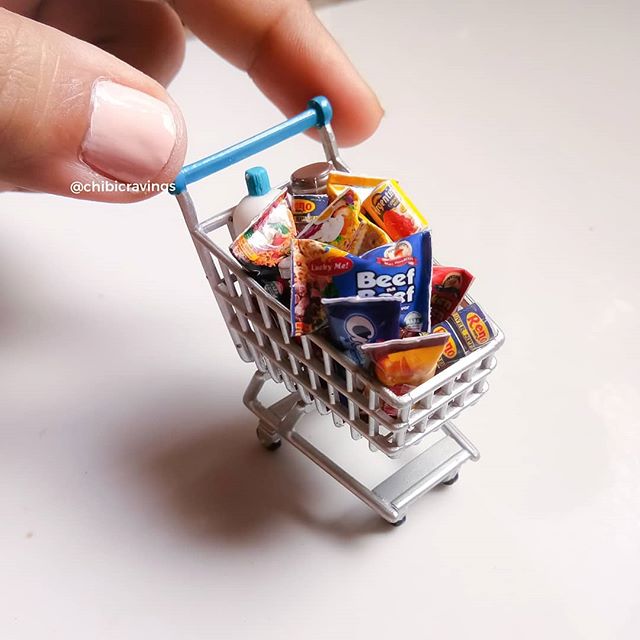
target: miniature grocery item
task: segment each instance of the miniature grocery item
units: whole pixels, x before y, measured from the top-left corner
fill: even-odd
[[[466,354],[465,348],[455,330],[447,320],[432,327],[432,333],[442,333],[448,336],[442,355],[438,362],[437,370],[440,371],[461,358]]]
[[[392,242],[389,236],[382,229],[362,215],[360,213],[359,218],[359,224],[349,245],[348,252],[359,256],[375,248]]]
[[[249,272],[258,273],[264,268],[275,268],[280,260],[289,254],[291,240],[294,234],[294,221],[287,202],[287,190],[282,190],[258,218],[235,239],[230,247],[231,253]]]
[[[353,188],[358,194],[362,200],[366,199],[373,188],[377,186],[386,179],[373,177],[357,175],[345,172],[331,171],[328,176],[327,191],[330,197],[334,198],[338,196],[348,188]]]
[[[253,221],[257,217],[263,213],[268,206],[279,194],[279,190],[271,188],[268,173],[263,167],[254,167],[249,169],[245,173],[245,180],[248,193],[238,204],[233,210],[232,219],[232,225],[236,236],[242,233]]]
[[[394,240],[401,239],[427,227],[427,221],[418,210],[395,180],[387,180],[375,187],[362,205],[363,210]]]
[[[432,377],[435,373],[437,364],[447,341],[447,335],[440,333],[432,334],[388,341],[379,343],[373,343],[362,345],[361,350],[372,359],[377,377],[384,385],[391,387],[402,384],[407,385],[418,386]]]
[[[400,241],[374,249],[359,257],[326,244],[308,239],[297,239],[293,241],[293,285],[297,290],[292,299],[292,324],[296,336],[318,329],[326,323],[326,316],[318,298],[358,296],[363,297],[391,297],[400,301],[400,327],[405,335],[430,330],[430,303],[432,259],[430,230],[424,230]],[[301,305],[301,311],[293,313],[294,300],[296,305]]]
[[[289,301],[289,283],[287,278],[283,276],[279,265],[281,261],[289,256],[291,240],[295,232],[295,225],[287,201],[287,190],[278,191],[275,199],[265,210],[247,229],[236,238],[230,247],[230,251],[240,263],[267,291],[271,295],[286,305]]]
[[[291,322],[293,335],[298,336],[317,330],[326,324],[326,312],[320,300],[327,297],[338,297],[339,294],[333,282],[337,274],[350,270],[354,264],[352,258],[348,253],[330,245],[309,239],[294,239],[292,243]]]
[[[292,209],[297,230],[301,230],[318,216],[328,206],[331,199],[327,192],[327,185],[329,174],[333,167],[329,162],[318,162],[301,167],[293,172],[289,189],[292,196]]]
[[[438,365],[438,370],[442,370],[471,352],[483,346],[494,337],[494,332],[482,309],[474,303],[452,314],[449,320],[443,322],[433,327],[433,333],[448,333],[450,336]]]
[[[468,351],[469,352],[473,351],[485,345],[490,339],[494,337],[494,332],[483,311],[476,302],[452,314],[449,324],[453,327]]]
[[[430,303],[432,262],[431,243],[431,235],[429,230],[424,230],[399,241],[376,248],[360,256],[350,255],[353,267],[332,277],[337,296],[390,297],[397,298],[401,302],[400,325],[406,332],[417,333],[430,330]]]
[[[469,272],[464,269],[453,267],[449,267],[438,265],[434,265],[432,279],[431,308],[431,323],[434,325],[444,321],[453,313],[462,300],[474,278]]]
[[[359,214],[360,208],[360,199],[353,190],[349,189],[335,200],[318,216],[303,229],[299,232],[297,237],[301,239],[311,239],[327,243],[345,251],[349,249],[360,222]]]
[[[366,364],[367,360],[363,355],[359,347],[366,343],[390,340],[399,336],[400,301],[393,298],[363,298],[357,297],[350,297],[326,299],[321,301],[325,308],[332,341],[349,356],[351,360],[362,366]]]

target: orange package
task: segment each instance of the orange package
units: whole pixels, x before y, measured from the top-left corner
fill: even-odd
[[[438,361],[442,354],[449,337],[448,333],[437,333],[413,337],[361,345],[362,352],[371,358],[374,364],[376,376],[384,385],[391,388],[397,385],[406,385],[417,386],[431,378],[435,374]]]

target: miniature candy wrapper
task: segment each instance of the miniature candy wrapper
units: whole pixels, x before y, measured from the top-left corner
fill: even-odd
[[[327,185],[327,192],[331,197],[336,198],[349,188],[353,188],[362,200],[366,199],[373,188],[377,186],[385,180],[385,178],[379,178],[368,176],[355,175],[350,173],[335,171],[329,173]]]
[[[279,193],[274,200],[261,215],[254,220],[233,242],[230,247],[231,254],[252,274],[260,275],[264,272],[264,268],[277,271],[278,262],[290,253],[290,247],[291,241],[295,234],[295,224],[287,200],[287,193],[286,189]]]
[[[359,215],[361,202],[359,197],[352,189],[348,189],[340,197],[335,200],[318,216],[306,227],[298,233],[298,239],[312,239],[330,244],[342,250],[347,251],[360,224]]]
[[[448,321],[445,321],[432,327],[432,333],[439,333],[446,334],[448,338],[441,357],[438,362],[437,371],[442,370],[466,355],[466,351],[464,346],[457,334],[455,330]]]
[[[482,309],[475,303],[474,303],[452,314],[449,324],[455,331],[469,353],[483,346],[493,338],[495,334]]]
[[[368,359],[363,356],[360,346],[366,343],[391,340],[399,336],[400,301],[393,298],[364,298],[355,296],[342,298],[322,299],[322,303],[325,308],[332,342],[347,354],[349,358],[362,367],[368,363]]]
[[[443,352],[448,335],[441,333],[427,335],[362,345],[361,350],[372,359],[377,377],[385,386],[390,387],[402,384],[417,386],[428,380],[435,374],[438,361]]]
[[[401,301],[400,321],[401,329],[416,333],[430,330],[430,303],[432,263],[431,244],[431,235],[429,230],[424,230],[400,241],[376,248],[360,256],[350,255],[352,268],[337,273],[333,279],[336,292],[335,296],[392,297]]]
[[[434,265],[432,279],[431,308],[431,320],[432,326],[447,320],[455,310],[461,302],[474,278],[473,275],[464,269],[453,267]]]
[[[377,186],[364,201],[362,205],[363,210],[395,241],[415,233],[428,226],[427,221],[395,180],[386,180]]]
[[[349,270],[353,267],[353,257],[346,252],[328,244],[308,239],[293,239],[292,244],[292,269],[291,314],[292,334],[297,337],[314,331],[326,325],[326,316],[325,309],[321,302],[322,298],[340,296],[333,281],[336,275]]]

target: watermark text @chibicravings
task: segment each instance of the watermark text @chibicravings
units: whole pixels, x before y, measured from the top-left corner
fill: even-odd
[[[109,193],[136,193],[145,194],[167,192],[170,188],[172,183],[160,183],[151,181],[136,183],[126,183],[104,180],[106,181],[92,181],[86,182],[78,181],[74,181],[70,184],[69,189],[72,194]]]

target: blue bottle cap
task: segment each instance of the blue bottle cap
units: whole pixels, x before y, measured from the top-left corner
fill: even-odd
[[[264,195],[269,192],[271,188],[270,181],[267,171],[264,167],[255,167],[248,169],[245,173],[245,179],[249,195],[254,196],[259,196]]]

